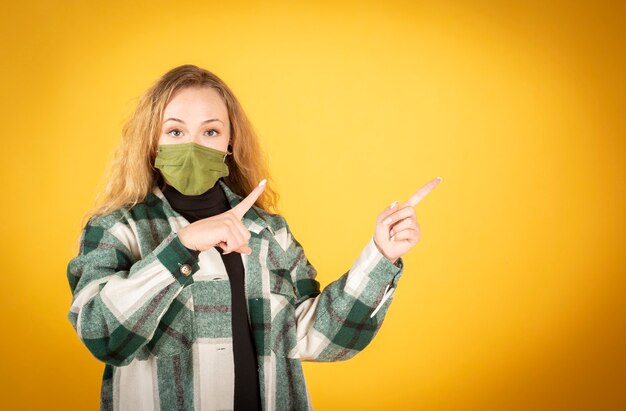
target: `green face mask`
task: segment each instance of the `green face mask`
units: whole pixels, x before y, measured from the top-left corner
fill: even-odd
[[[167,183],[171,185],[185,195],[198,195],[203,193],[214,186],[219,178],[229,175],[228,167],[225,163],[226,152],[207,147],[193,142],[188,143],[159,145],[154,167],[160,170]]]

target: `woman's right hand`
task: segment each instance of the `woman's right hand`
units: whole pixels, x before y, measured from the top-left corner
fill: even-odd
[[[184,227],[178,231],[178,235],[181,242],[185,247],[196,250],[203,251],[207,250],[217,245],[224,250],[224,254],[234,251],[245,254],[249,254],[253,251],[247,244],[251,234],[241,221],[244,215],[254,204],[257,199],[263,192],[266,184],[266,179],[263,179],[255,189],[239,203],[234,207],[223,213],[199,220]]]

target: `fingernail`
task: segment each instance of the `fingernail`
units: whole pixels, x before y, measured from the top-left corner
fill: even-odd
[[[439,176],[435,178],[439,179],[441,182],[442,178],[442,177]]]
[[[395,201],[391,204],[389,208],[392,209],[397,205],[397,200]]]
[[[260,187],[265,185],[266,183],[266,179],[264,178],[259,184],[258,186]]]
[[[390,240],[393,241],[395,236],[395,235],[391,237]]]
[[[386,225],[391,224],[389,223],[393,220],[391,219],[393,218],[389,217],[387,219],[383,221],[383,225]]]

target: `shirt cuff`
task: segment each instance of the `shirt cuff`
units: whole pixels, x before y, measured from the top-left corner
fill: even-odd
[[[401,277],[404,266],[404,262],[402,257],[398,257],[394,264],[388,258],[384,256],[376,244],[373,236],[366,246],[364,252],[375,261],[378,261],[377,266],[381,268],[380,272],[384,273],[388,276],[386,280],[387,283],[382,298],[370,315],[370,319],[378,313],[378,312],[394,293],[399,279]]]
[[[155,251],[157,258],[168,271],[185,287],[193,282],[192,274],[199,270],[199,251],[197,254],[183,245],[177,233],[171,232]]]
[[[387,273],[394,280],[392,286],[394,286],[397,278],[397,274],[401,272],[404,267],[404,263],[402,257],[398,257],[395,263],[392,263],[391,260],[384,256],[376,244],[373,235],[365,247],[364,252],[367,257],[375,261],[378,261],[378,263],[383,272]]]

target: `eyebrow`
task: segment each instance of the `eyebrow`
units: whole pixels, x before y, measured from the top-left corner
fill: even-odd
[[[222,123],[222,124],[224,123],[220,120],[216,118],[214,118],[212,119],[205,120],[200,124],[205,124],[211,122],[218,121]],[[179,123],[186,124],[181,119],[175,118],[169,118],[165,120],[164,120],[163,124],[164,123],[171,120],[174,121],[181,122]]]

